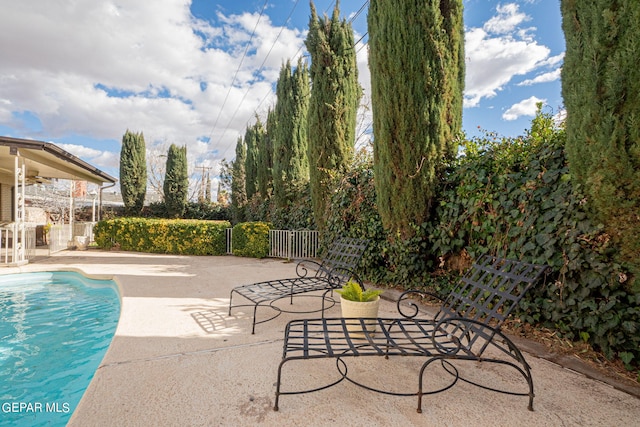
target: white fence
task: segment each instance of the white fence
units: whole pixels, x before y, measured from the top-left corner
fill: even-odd
[[[96,222],[74,222],[74,230],[73,237],[79,236],[83,236],[87,238],[87,243],[94,242],[94,234],[93,232]]]
[[[26,232],[25,236],[26,240],[25,245],[25,257],[28,261],[36,257],[36,226],[31,226],[26,228]]]
[[[14,245],[18,245],[17,251],[24,250],[24,260],[29,260],[35,257],[36,237],[36,227],[26,226],[25,227],[24,241],[21,241],[22,237],[21,233],[17,229],[17,225],[14,223],[0,228],[0,264],[11,264],[15,262],[14,257],[15,253],[14,249]],[[23,259],[18,255],[18,260]]]
[[[232,228],[228,228],[227,230],[226,228],[226,251],[227,255],[231,255],[233,254],[232,235],[233,230]]]
[[[94,242],[94,237],[93,230],[96,223],[94,222],[75,222],[73,225],[73,237],[70,232],[70,228],[68,224],[52,225],[48,232],[48,236],[49,254],[68,249],[70,242],[76,237],[86,237],[86,239],[82,239],[87,243]]]
[[[275,258],[293,259],[316,258],[319,248],[319,235],[317,231],[309,230],[269,230],[269,237],[270,248],[268,256]],[[69,225],[52,225],[47,232],[47,238],[49,254],[68,249],[70,241],[75,237],[84,236],[87,242],[93,242],[93,228],[96,223],[90,222],[74,224],[73,236],[71,235]],[[14,233],[13,227],[1,227],[0,232],[0,263],[8,264],[13,262],[13,255]],[[28,261],[36,256],[36,227],[25,227],[25,241],[23,246],[25,251],[25,257]],[[233,254],[232,239],[232,229],[226,229],[226,254]]]
[[[316,258],[319,248],[319,235],[318,231],[310,230],[269,230],[269,238],[270,248],[268,256],[275,258],[295,259],[310,258]],[[227,254],[233,254],[232,237],[232,228],[226,229],[226,250]]]
[[[48,237],[49,253],[53,253],[68,249],[68,243],[71,239],[71,235],[69,225],[62,224],[60,225],[52,225],[48,232]]]
[[[269,230],[270,249],[269,256],[276,258],[294,259],[309,258],[316,258],[319,246],[319,236],[318,231],[304,230]]]
[[[13,262],[13,227],[0,227],[0,247],[1,263],[8,264]]]
[[[0,227],[0,264],[10,265],[23,260],[31,260],[36,257],[37,251],[37,227],[33,226],[25,226],[24,233],[24,241],[22,241],[22,233],[17,230],[17,224],[13,223]],[[73,236],[71,236],[69,225],[53,225],[48,229],[47,234],[48,252],[50,254],[68,249],[72,237],[77,237],[82,236],[87,243],[92,242],[94,238],[93,230],[95,223],[91,222],[76,222],[74,226]],[[24,257],[16,255],[16,251],[24,250]],[[15,250],[14,245],[19,245]]]

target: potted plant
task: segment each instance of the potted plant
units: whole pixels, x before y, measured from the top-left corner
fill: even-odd
[[[351,280],[342,286],[342,290],[336,290],[341,296],[342,318],[377,318],[378,312],[380,301],[380,294],[384,291],[378,290],[363,290],[362,286],[355,281]],[[347,321],[347,330],[354,332],[351,336],[360,337],[364,337],[364,333],[357,333],[363,330],[362,324],[359,320]],[[376,322],[372,320],[364,322],[367,332],[373,332],[376,330]]]

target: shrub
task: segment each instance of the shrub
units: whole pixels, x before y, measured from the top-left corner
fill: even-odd
[[[182,220],[183,219],[209,220],[222,221],[230,221],[230,210],[228,205],[222,205],[217,203],[205,202],[191,202],[187,204]],[[169,218],[170,216],[164,202],[155,202],[150,204],[143,209],[142,216],[149,218]]]
[[[184,217],[186,219],[212,220],[221,221],[230,221],[231,217],[229,206],[215,203],[210,203],[206,202],[202,203],[194,203],[192,202],[187,205]]]
[[[263,222],[246,222],[235,225],[233,229],[233,236],[232,240],[233,254],[237,256],[241,256],[259,258],[264,258],[268,256],[269,252],[269,238],[268,233],[270,228],[270,224]]]
[[[360,267],[363,279],[379,283],[389,280],[388,274],[389,270],[387,251],[388,253],[387,235],[383,228],[381,219],[376,207],[376,194],[374,183],[371,156],[364,151],[360,151],[356,160],[346,175],[336,183],[328,208],[326,230],[322,237],[325,246],[340,236],[369,239],[369,244],[363,256]]]
[[[122,250],[155,253],[165,253],[191,255],[224,255],[226,251],[226,243],[225,230],[231,226],[227,221],[168,220],[160,219],[128,218],[117,218],[101,221],[95,225],[94,232],[95,240],[98,246],[104,249],[110,249],[116,247]]]
[[[551,117],[539,111],[531,130],[525,138],[472,141],[467,148],[467,154],[446,178],[437,213],[437,221],[430,225],[429,238],[434,253],[446,266],[463,255],[473,259],[487,252],[531,262],[550,265],[553,271],[545,284],[537,287],[522,300],[519,314],[524,321],[554,329],[568,339],[586,341],[609,357],[619,356],[630,367],[640,361],[640,295],[628,287],[628,273],[615,261],[617,250],[603,226],[589,220],[586,196],[573,186],[564,148],[565,135],[563,129],[553,129]]]
[[[309,183],[298,186],[292,186],[288,189],[291,193],[287,195],[288,199],[292,201],[286,207],[276,207],[274,202],[270,207],[271,211],[268,217],[276,229],[287,229],[291,230],[310,229],[316,229],[312,207],[310,188]]]

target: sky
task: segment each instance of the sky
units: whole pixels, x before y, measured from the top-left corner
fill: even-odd
[[[259,117],[264,123],[268,109],[275,104],[275,86],[282,63],[290,59],[294,64],[299,56],[309,59],[304,45],[310,14],[309,0],[24,0],[0,0],[0,135],[51,142],[117,178],[121,141],[124,131],[144,132],[149,162],[161,162],[170,144],[186,145],[190,171],[196,175],[204,168],[217,174],[221,159],[233,160],[237,138]],[[480,136],[484,130],[504,136],[519,136],[529,127],[538,101],[543,103],[546,111],[557,115],[563,108],[560,81],[565,45],[561,27],[560,0],[464,0],[466,78],[462,127],[468,136]],[[367,101],[371,79],[367,66],[367,0],[341,0],[340,13],[354,27],[360,81]],[[361,143],[371,129],[371,115],[364,108],[358,122]],[[318,13],[332,14],[334,0],[315,0]]]

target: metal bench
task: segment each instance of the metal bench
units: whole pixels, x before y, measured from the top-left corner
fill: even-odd
[[[340,237],[333,242],[319,261],[309,260],[300,260],[296,266],[297,277],[274,280],[250,284],[236,287],[230,291],[229,316],[233,308],[249,306],[253,307],[252,334],[254,334],[256,324],[265,323],[277,317],[284,312],[306,313],[321,312],[335,305],[335,301],[328,295],[335,289],[339,288],[351,278],[357,278],[356,269],[368,244],[368,240],[363,239]],[[284,298],[290,298],[290,304],[293,304],[293,297],[299,295],[318,291],[324,291],[319,297],[323,300],[321,308],[308,311],[290,311],[274,304]],[[256,321],[257,308],[261,306],[269,307],[274,310],[273,316],[260,321]],[[241,296],[251,303],[233,304],[234,293]]]
[[[353,319],[333,318],[294,320],[288,323],[285,331],[282,360],[278,368],[274,409],[278,411],[280,396],[307,393],[326,389],[345,380],[369,390],[396,396],[418,396],[417,412],[422,413],[422,396],[447,391],[460,380],[490,390],[518,396],[529,396],[528,410],[533,410],[533,382],[529,366],[516,345],[500,331],[501,326],[523,296],[540,278],[547,267],[484,255],[472,265],[457,286],[443,302],[437,314],[431,319],[419,318],[418,306],[408,297],[415,294],[434,296],[425,292],[412,290],[404,292],[396,304],[401,317],[393,318],[358,319],[363,328],[356,333],[348,330],[347,323],[354,323]],[[375,388],[349,376],[347,361],[368,356],[383,356],[387,359],[397,356],[417,356],[425,360],[418,360],[419,369],[416,388],[408,392]],[[335,358],[338,373],[331,383],[305,390],[283,391],[283,369],[289,362],[323,358]],[[515,390],[497,389],[495,384],[483,384],[462,376],[457,366],[464,361],[495,363],[522,376],[525,382]],[[440,384],[434,389],[425,389],[425,373],[428,367],[443,369],[445,378],[451,380]],[[366,326],[372,321],[376,323],[377,331],[369,332]],[[383,364],[382,370],[387,371],[394,368]],[[286,376],[296,375],[290,368]]]

